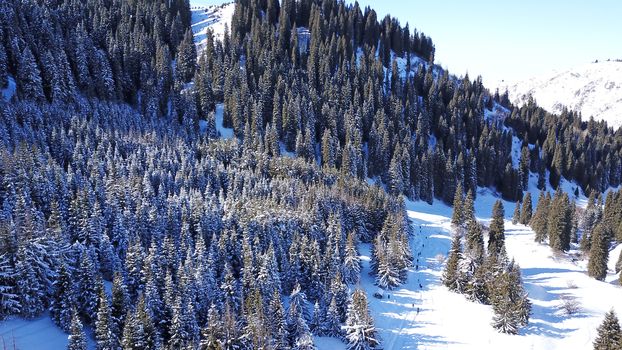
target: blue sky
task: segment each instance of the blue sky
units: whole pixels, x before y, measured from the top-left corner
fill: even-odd
[[[436,46],[436,60],[455,74],[462,75],[468,71],[471,77],[482,75],[486,86],[502,79],[513,81],[554,70],[568,68],[575,65],[610,58],[622,58],[622,1],[616,0],[518,0],[504,1],[480,0],[467,1],[461,0],[410,0],[394,1],[362,0],[358,2],[362,7],[369,5],[377,11],[380,18],[389,13],[399,19],[402,24],[406,23],[431,36]]]
[[[358,0],[361,7],[370,6],[376,10],[380,19],[388,13],[399,19],[402,24],[408,23],[413,27],[431,36],[436,46],[436,61],[458,76],[468,72],[472,79],[481,74],[485,84],[489,86],[502,79],[513,81],[548,72],[554,69],[564,69],[579,64],[610,58],[622,58],[622,0],[513,0],[507,1],[477,0]],[[194,3],[223,3],[217,0],[190,0]]]

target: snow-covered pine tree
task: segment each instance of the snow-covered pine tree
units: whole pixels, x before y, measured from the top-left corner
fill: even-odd
[[[442,279],[443,283],[449,290],[461,292],[463,290],[458,283],[460,258],[462,254],[461,237],[456,233],[453,234],[451,247],[449,251],[447,261],[443,273]]]
[[[15,271],[11,261],[12,259],[7,252],[0,254],[0,317],[2,319],[8,315],[19,313],[21,305],[19,301],[20,297],[16,292],[15,279]],[[7,229],[6,227],[2,227],[2,223],[0,223],[0,230]],[[6,242],[6,237],[2,237],[5,242]]]
[[[621,250],[617,260],[616,262],[615,269],[615,273],[620,273],[618,272],[622,271],[622,250]]]
[[[360,276],[361,266],[359,254],[357,250],[357,240],[355,231],[350,231],[347,236],[345,248],[345,254],[343,264],[343,275],[346,283],[351,284],[356,284],[359,280]]]
[[[116,348],[115,340],[111,330],[110,308],[108,298],[104,289],[100,290],[99,298],[97,316],[95,323],[95,332],[96,350],[110,350]]]
[[[333,295],[330,300],[323,323],[321,327],[321,333],[326,336],[330,336],[339,338],[343,338],[343,331],[341,327],[341,323],[339,310],[337,304],[335,297]]]
[[[306,301],[304,303],[304,293],[297,291],[295,288],[290,297],[290,303],[287,315],[286,322],[290,346],[295,348],[296,346],[306,344],[306,339],[309,335],[310,331],[305,317]]]
[[[345,331],[349,350],[364,350],[376,348],[380,344],[373,320],[369,312],[367,300],[364,290],[356,290],[352,295],[351,301],[348,310],[346,325],[343,327]]]
[[[570,248],[571,234],[573,215],[568,195],[559,188],[558,189],[552,201],[547,216],[547,231],[549,239],[549,244],[554,251],[566,251]]]
[[[23,317],[30,318],[35,317],[42,313],[47,303],[47,291],[34,269],[35,268],[32,258],[39,258],[27,253],[26,246],[22,245],[18,250],[16,258],[15,274],[16,284],[16,290],[19,296],[20,312]]]
[[[72,314],[70,332],[68,345],[66,350],[87,350],[87,342],[86,335],[84,332],[82,323],[80,320],[77,310],[73,309]]]
[[[451,223],[456,227],[460,227],[464,226],[464,222],[465,222],[463,210],[464,195],[461,183],[459,183],[456,189],[453,204],[452,218]]]
[[[376,276],[376,285],[384,289],[390,290],[398,286],[400,282],[399,272],[395,266],[391,264],[391,261],[387,253],[382,252],[378,257],[378,270]]]
[[[267,316],[268,320],[268,324],[271,330],[273,345],[276,348],[283,348],[287,346],[287,327],[285,319],[285,313],[279,292],[274,290],[268,305],[268,312]]]
[[[613,350],[622,348],[622,335],[617,315],[613,309],[606,313],[603,322],[599,326],[597,330],[597,336],[593,343],[594,347],[594,350]]]
[[[258,288],[254,288],[251,292],[249,292],[245,300],[244,307],[245,326],[243,330],[242,338],[251,348],[256,349],[269,348],[272,341],[271,333],[269,332],[269,328],[263,305],[263,298]]]
[[[494,288],[491,294],[491,303],[493,307],[494,316],[493,317],[492,326],[500,332],[511,334],[517,334],[521,326],[527,325],[531,309],[531,304],[528,299],[523,287],[520,273],[520,269],[516,263],[512,261],[503,273],[499,274],[494,282]]]
[[[92,260],[86,249],[81,250],[79,264],[75,274],[77,281],[77,287],[79,291],[76,296],[77,307],[80,314],[83,317],[89,322],[96,319],[98,299],[98,287],[96,273]]]
[[[115,341],[119,345],[123,333],[127,311],[130,305],[129,298],[123,280],[121,273],[117,272],[114,276],[112,285],[111,300],[111,327],[112,332],[116,337]]]
[[[17,72],[17,82],[23,98],[28,99],[37,100],[39,101],[44,99],[44,95],[42,86],[41,73],[31,50],[27,47],[25,47],[22,52],[19,61]]]
[[[54,281],[53,288],[54,291],[51,300],[50,311],[50,315],[55,324],[66,333],[71,332],[72,310],[75,306],[76,299],[71,275],[63,261],[61,262],[57,274],[56,280]]]
[[[202,329],[201,334],[201,341],[199,345],[201,350],[212,350],[221,349],[221,342],[223,335],[223,330],[221,324],[220,326],[221,318],[218,309],[215,304],[212,304],[208,311],[207,321],[207,325]]]
[[[322,331],[321,326],[323,323],[325,316],[326,315],[323,315],[318,301],[314,302],[314,306],[312,318],[309,324],[310,331],[314,334],[320,336],[322,335]]]
[[[190,81],[195,74],[196,64],[196,57],[197,55],[195,45],[193,40],[193,36],[192,32],[189,28],[185,34],[183,40],[180,44],[178,48],[177,57],[177,69],[176,71],[182,83],[186,83]]]

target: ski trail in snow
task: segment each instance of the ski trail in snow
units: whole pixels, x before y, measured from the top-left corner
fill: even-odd
[[[391,330],[391,336],[385,339],[383,349],[405,349],[409,348],[420,349],[426,349],[425,344],[420,343],[421,337],[417,332],[417,321],[424,312],[430,312],[424,310],[424,305],[434,305],[433,293],[423,293],[424,289],[441,283],[439,279],[428,280],[424,275],[430,270],[441,269],[432,262],[438,252],[430,242],[430,235],[437,228],[427,225],[424,221],[410,216],[414,233],[410,245],[413,256],[413,266],[409,269],[406,283],[395,291],[393,296],[396,305],[401,305],[402,313],[399,324]]]

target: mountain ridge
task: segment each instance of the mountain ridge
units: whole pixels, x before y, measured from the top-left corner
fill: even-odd
[[[591,63],[579,65],[565,70],[555,71],[516,82],[499,84],[499,91],[508,90],[510,99],[515,105],[521,105],[528,102],[530,95],[542,107],[551,113],[560,114],[567,108],[581,113],[583,121],[592,117],[596,120],[604,120],[611,126],[618,129],[622,124],[622,63],[618,60],[608,60],[606,61],[595,61]]]

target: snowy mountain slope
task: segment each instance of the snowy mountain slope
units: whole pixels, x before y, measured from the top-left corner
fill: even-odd
[[[539,105],[553,113],[560,113],[565,105],[572,110],[581,112],[584,120],[588,120],[591,115],[597,120],[605,120],[608,124],[617,128],[622,125],[622,61],[604,61],[581,65],[568,70],[556,72],[508,84],[499,84],[499,90],[503,91],[507,88],[511,101],[515,104],[520,105],[527,101],[531,94]]]
[[[491,326],[492,314],[491,307],[469,301],[462,295],[450,292],[440,282],[443,267],[440,257],[446,254],[450,246],[451,230],[450,224],[452,208],[440,203],[407,202],[407,210],[415,232],[410,245],[416,257],[416,266],[410,270],[407,283],[390,292],[390,298],[377,299],[372,296],[377,289],[368,273],[370,257],[369,245],[361,245],[363,268],[361,285],[367,292],[371,310],[385,349],[496,349],[502,347],[510,349],[590,349],[597,328],[605,312],[614,307],[618,312],[622,312],[622,301],[619,297],[620,290],[613,269],[621,247],[616,248],[611,252],[609,265],[611,270],[605,282],[596,281],[586,275],[587,261],[576,259],[576,250],[562,256],[554,256],[548,246],[535,243],[533,230],[525,226],[512,224],[510,218],[514,208],[514,203],[504,202],[506,217],[506,244],[509,256],[515,258],[521,267],[525,285],[533,305],[533,310],[529,325],[516,336],[497,333]],[[486,189],[480,189],[475,205],[477,218],[485,222],[489,220],[492,206],[497,197]],[[560,310],[562,296],[570,296],[576,299],[581,306],[581,311],[571,316],[566,316]],[[530,179],[532,196],[537,200],[536,176]],[[572,184],[565,182],[562,188],[572,190]],[[585,203],[581,195],[577,203]]]
[[[370,245],[361,245],[360,250],[363,266],[360,285],[366,292],[371,311],[384,349],[494,349],[504,346],[513,349],[552,349],[589,347],[595,335],[595,331],[605,311],[611,308],[621,288],[615,284],[596,281],[586,276],[586,261],[574,261],[569,257],[553,257],[549,247],[533,242],[534,232],[527,227],[506,222],[506,242],[509,255],[515,258],[522,268],[525,285],[534,306],[530,325],[517,336],[501,334],[495,331],[490,324],[492,319],[492,307],[470,302],[462,295],[450,292],[440,282],[443,267],[442,260],[450,247],[451,229],[450,224],[451,208],[437,201],[433,206],[422,202],[407,202],[408,214],[413,224],[415,234],[411,242],[411,248],[415,255],[415,266],[409,270],[407,282],[395,290],[387,292],[382,300],[372,296],[378,290],[370,274]],[[199,50],[207,28],[218,25],[218,19],[225,20],[224,13],[216,11],[207,16],[204,12],[193,12],[195,37]],[[476,202],[476,209],[479,220],[489,221],[492,206],[498,196],[485,189],[481,189]],[[567,317],[559,313],[560,295],[574,295],[582,305],[583,311],[571,317]],[[326,337],[314,337],[315,345],[321,350],[345,348],[345,344],[337,339]],[[586,199],[581,193],[576,199],[574,193],[576,185],[562,180],[562,188],[580,205],[585,205]],[[521,141],[516,138],[513,143],[512,161],[516,167],[520,156]],[[496,105],[496,111],[486,113],[486,118],[502,118],[510,112]],[[539,197],[535,185],[537,178],[532,174],[530,190],[534,201]],[[506,218],[510,217],[514,208],[514,203],[505,202]],[[405,60],[398,59],[398,67],[404,72]],[[613,265],[619,252],[617,248],[612,254]],[[615,304],[616,309],[622,312],[622,302]],[[614,281],[616,277],[612,272],[606,280]],[[415,59],[413,66],[427,63]],[[222,126],[217,117],[218,130],[223,134]]]
[[[194,6],[191,1],[192,29],[196,45],[199,52],[200,52],[205,44],[207,32],[210,27],[213,31],[215,39],[222,40],[226,26],[230,29],[235,5],[234,3],[228,3],[216,6]]]

